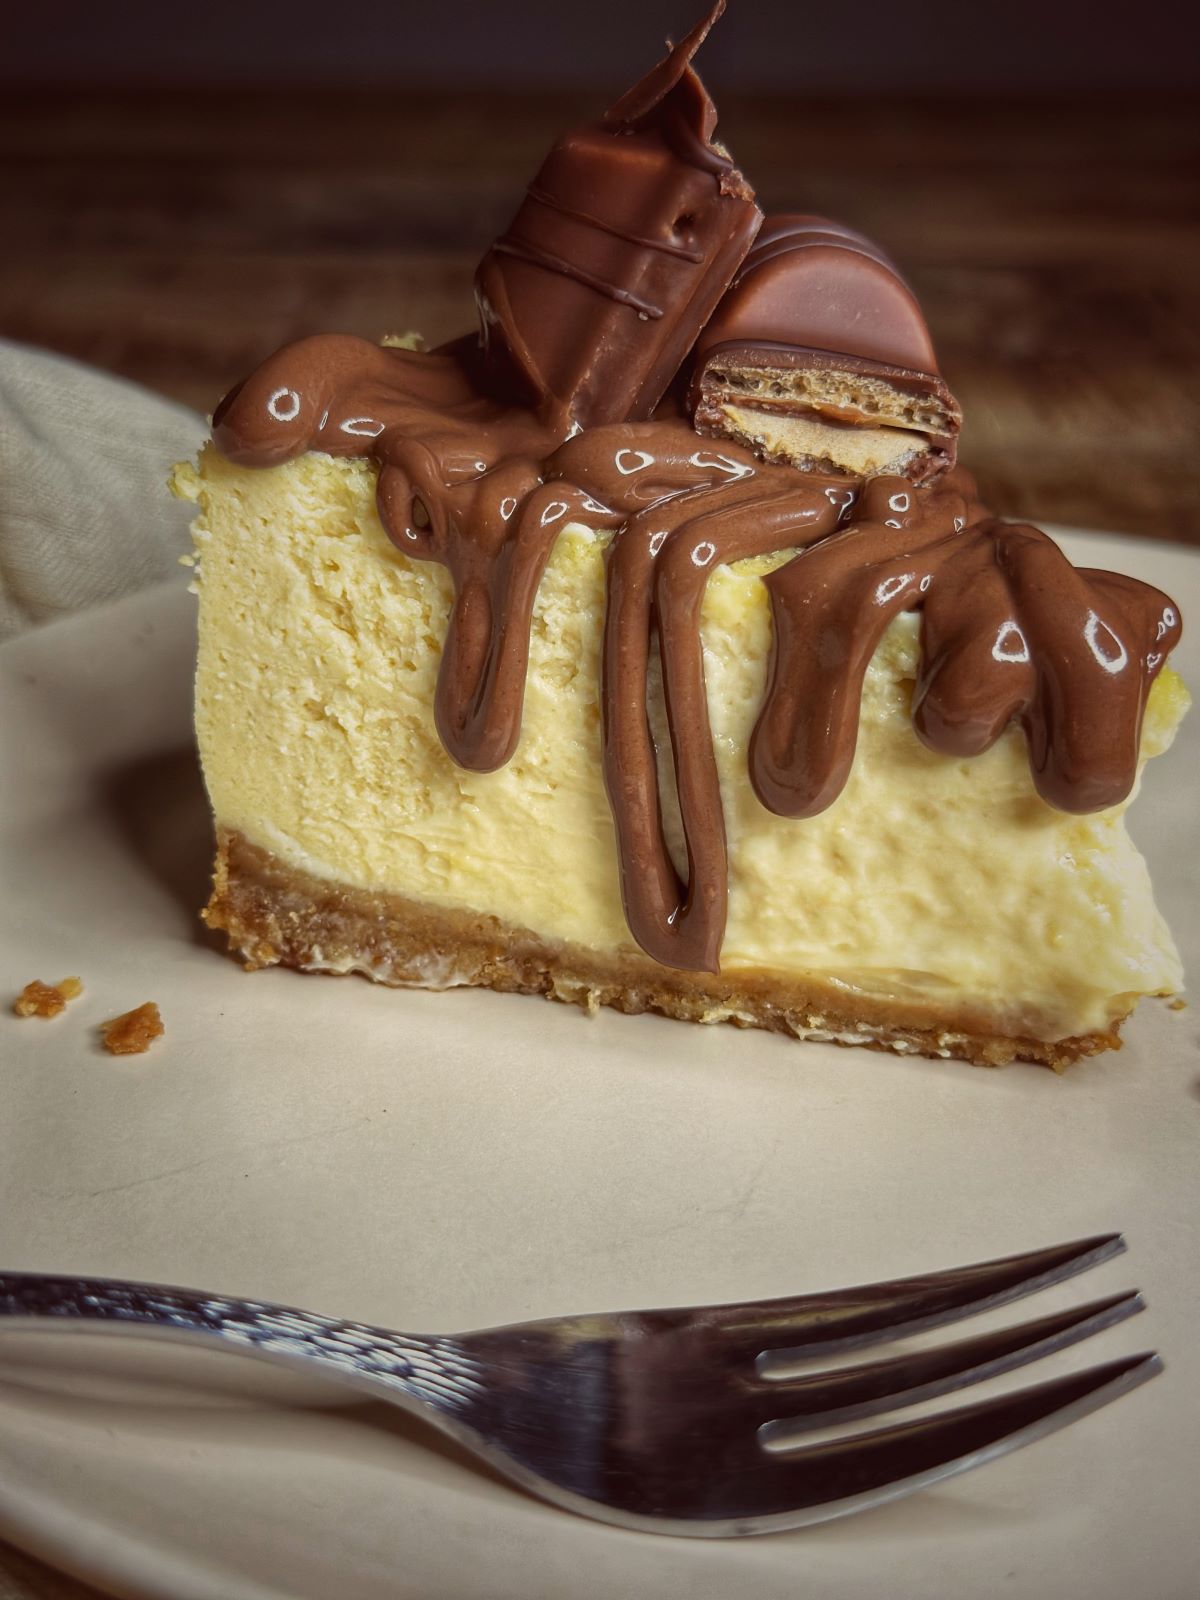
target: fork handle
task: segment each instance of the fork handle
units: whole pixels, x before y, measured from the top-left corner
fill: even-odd
[[[381,1328],[324,1317],[298,1308],[209,1294],[184,1288],[127,1281],[18,1272],[0,1274],[0,1330],[91,1331],[200,1344],[323,1373],[412,1410],[455,1411],[480,1388],[467,1353],[451,1338],[408,1335]]]

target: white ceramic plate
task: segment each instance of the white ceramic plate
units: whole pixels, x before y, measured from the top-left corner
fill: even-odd
[[[27,636],[0,651],[3,885],[0,989],[78,972],[87,993],[53,1023],[0,1018],[0,1259],[7,1267],[127,1276],[273,1299],[405,1329],[457,1329],[568,1311],[768,1296],[962,1263],[1115,1228],[1127,1231],[1130,1254],[1028,1305],[1027,1315],[1138,1284],[1149,1312],[1051,1363],[1058,1370],[1152,1346],[1166,1357],[1166,1375],[1060,1434],[929,1493],[806,1533],[722,1544],[631,1535],[553,1511],[490,1478],[399,1415],[247,1362],[114,1341],[15,1337],[0,1340],[0,1535],[114,1593],[218,1600],[614,1596],[1031,1597],[1191,1596],[1200,1556],[1193,1473],[1200,1454],[1200,1278],[1194,1232],[1200,1093],[1197,1013],[1147,1004],[1127,1030],[1127,1047],[1058,1076],[1028,1065],[994,1072],[608,1013],[589,1021],[573,1009],[487,993],[404,993],[275,970],[247,977],[208,941],[195,918],[208,875],[208,819],[190,744],[191,599],[170,586]],[[1200,935],[1196,714],[1173,752],[1153,767],[1132,821],[1195,977]],[[1142,541],[1067,536],[1075,560],[1129,570],[1168,589],[1200,625],[1200,557]],[[99,1051],[96,1023],[149,998],[160,1004],[168,1033],[147,1056],[116,1060]],[[1178,663],[1200,684],[1200,626],[1192,626]]]

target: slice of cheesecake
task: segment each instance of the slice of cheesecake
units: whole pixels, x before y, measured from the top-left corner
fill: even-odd
[[[1084,816],[1055,809],[1033,789],[1024,734],[1011,726],[986,753],[965,760],[926,749],[911,726],[921,619],[910,611],[893,619],[866,670],[854,764],[839,798],[804,820],[771,813],[747,779],[748,748],[766,685],[772,630],[763,561],[718,567],[707,581],[701,627],[708,706],[728,843],[728,909],[718,973],[665,966],[638,948],[623,911],[616,833],[603,778],[601,690],[606,551],[612,536],[572,520],[559,532],[534,603],[520,744],[496,771],[467,771],[446,753],[435,720],[436,685],[452,596],[446,570],[397,550],[376,513],[377,468],[315,452],[266,471],[234,466],[212,449],[176,474],[176,490],[196,502],[200,628],[196,731],[220,840],[215,888],[206,917],[251,964],[366,974],[384,983],[438,988],[471,983],[708,1022],[727,1020],[802,1036],[999,1063],[1017,1056],[1058,1065],[1116,1043],[1116,1026],[1141,996],[1178,988],[1181,967],[1118,805]],[[1153,685],[1142,733],[1143,758],[1167,748],[1188,697],[1169,670]],[[661,772],[666,834],[680,873],[687,868],[668,762]],[[660,683],[652,673],[649,707],[661,750],[669,750]]]
[[[196,501],[200,638],[195,720],[219,837],[215,889],[206,916],[246,959],[436,988],[467,984],[991,1063],[1020,1056],[1056,1065],[1109,1046],[1138,997],[1176,989],[1180,965],[1122,818],[1146,759],[1168,745],[1187,695],[1164,665],[1182,624],[1170,598],[1130,578],[1074,569],[1044,533],[993,518],[956,462],[959,410],[941,378],[917,301],[878,247],[826,218],[762,218],[748,183],[715,137],[715,111],[690,61],[722,2],[600,119],[559,139],[475,275],[480,334],[429,353],[319,335],[279,350],[223,399],[199,467],[178,469],[176,491]]]

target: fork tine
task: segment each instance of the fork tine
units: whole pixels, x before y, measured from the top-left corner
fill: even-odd
[[[771,1379],[757,1383],[752,1393],[755,1412],[764,1419],[759,1437],[769,1445],[801,1432],[853,1420],[860,1420],[963,1389],[1052,1354],[1114,1325],[1145,1309],[1140,1294],[1133,1290],[1038,1319],[926,1350],[836,1370],[826,1370],[790,1379]]]
[[[1109,1259],[1126,1249],[1124,1237],[1114,1233],[953,1269],[847,1289],[749,1304],[711,1307],[671,1315],[718,1333],[731,1354],[756,1355],[769,1349],[780,1359],[802,1359],[856,1349],[949,1323],[1049,1287]]]
[[[764,1452],[764,1463],[719,1485],[723,1527],[696,1531],[757,1533],[819,1521],[890,1501],[982,1464],[1044,1436],[1097,1409],[1163,1370],[1157,1354],[1145,1352],[924,1419],[788,1451]]]

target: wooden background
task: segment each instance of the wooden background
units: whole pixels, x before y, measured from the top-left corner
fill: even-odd
[[[0,104],[0,208],[6,218],[0,264],[0,334],[65,351],[209,411],[224,389],[278,344],[305,333],[334,329],[368,336],[416,328],[437,341],[472,323],[471,268],[487,241],[504,226],[554,131],[594,109],[571,99],[480,94],[418,97],[381,91],[16,91]],[[1200,507],[1194,466],[1200,422],[1200,122],[1178,97],[1113,96],[1032,101],[722,99],[722,132],[768,208],[824,211],[859,226],[895,254],[922,297],[948,380],[966,409],[963,457],[1001,513],[1200,542]]]

